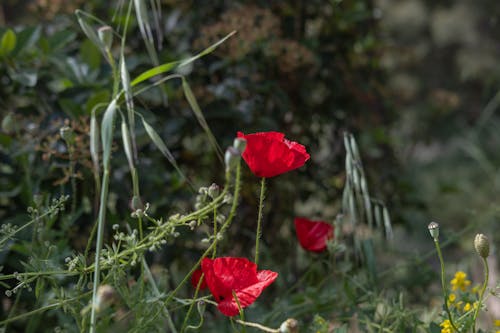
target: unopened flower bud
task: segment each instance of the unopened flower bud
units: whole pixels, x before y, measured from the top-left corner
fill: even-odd
[[[289,318],[280,325],[279,332],[282,333],[298,333],[299,331],[299,327],[297,319]]]
[[[436,222],[431,222],[428,226],[429,231],[431,235],[435,241],[438,239],[439,235],[439,224]]]
[[[475,237],[474,242],[474,246],[478,254],[483,258],[487,258],[489,255],[489,241],[487,237],[483,234],[477,234]]]
[[[208,189],[208,195],[213,199],[214,199],[218,196],[220,192],[220,188],[217,184],[213,183]]]
[[[247,140],[243,138],[235,138],[233,142],[233,147],[239,151],[241,155],[243,153],[245,149],[247,144]]]
[[[104,284],[106,285],[100,285],[97,291],[97,297],[95,306],[99,312],[101,310],[116,302],[117,298],[117,294],[115,289],[112,286]]]
[[[75,139],[75,135],[73,130],[69,126],[65,126],[60,128],[60,135],[63,140],[69,145],[71,145],[74,143]]]
[[[144,210],[144,205],[140,197],[136,196],[133,196],[130,202],[130,209],[134,212],[138,210]]]
[[[105,25],[107,26],[103,26],[98,29],[98,36],[100,40],[103,44],[106,49],[106,50],[110,50],[113,40],[113,29],[109,26]]]
[[[226,172],[231,171],[240,159],[241,155],[239,151],[236,148],[232,147],[228,147],[225,153],[225,158]]]

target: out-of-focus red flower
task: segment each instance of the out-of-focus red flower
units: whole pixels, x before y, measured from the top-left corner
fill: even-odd
[[[201,269],[202,268],[199,268],[194,271],[191,277],[191,283],[194,288],[196,288],[203,273]],[[199,288],[199,290],[203,290],[207,288],[206,280],[204,277]]]
[[[242,132],[238,132],[237,137],[246,139],[247,144],[242,156],[245,161],[251,170],[256,176],[268,178],[279,175],[303,166],[310,157],[304,146],[296,142],[285,139],[285,134],[278,132],[262,132],[246,135]]]
[[[334,233],[334,228],[332,225],[322,221],[312,221],[305,218],[296,217],[294,221],[295,226],[296,230],[296,234],[301,246],[306,250],[314,252],[323,252],[326,248],[326,244],[327,240],[332,238]]]
[[[227,257],[222,257],[214,259],[204,258],[201,264],[202,270],[209,289],[218,304],[218,308],[225,316],[234,316],[240,313],[237,303],[233,296],[233,290],[238,300],[239,304],[244,308],[252,304],[262,292],[267,287],[277,278],[278,273],[268,270],[257,271],[257,265],[245,258]]]

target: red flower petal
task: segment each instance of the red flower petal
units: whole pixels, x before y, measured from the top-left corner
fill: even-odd
[[[243,158],[251,170],[256,176],[268,178],[276,176],[303,166],[310,157],[304,146],[296,142],[290,141],[286,139],[283,133],[277,132],[262,132],[246,135],[242,132],[238,132],[237,137],[246,139],[247,143],[245,150],[242,155]]]
[[[326,248],[326,244],[327,240],[333,237],[334,230],[333,226],[325,222],[321,221],[312,221],[305,218],[295,218],[294,222],[297,236],[299,240],[300,245],[306,250],[314,252],[323,252]]]
[[[245,258],[223,257],[214,259],[205,258],[202,262],[202,269],[205,275],[207,284],[218,305],[218,309],[226,316],[233,316],[239,313],[238,306],[233,296],[233,290],[242,308],[246,307],[253,303],[266,287],[270,285],[276,278],[278,274],[274,272],[266,270],[257,272],[257,266]]]
[[[196,288],[203,273],[200,267],[199,269],[195,270],[192,275],[191,278],[191,283],[194,288]],[[203,290],[207,288],[206,280],[204,277],[203,280],[200,285],[199,290]]]

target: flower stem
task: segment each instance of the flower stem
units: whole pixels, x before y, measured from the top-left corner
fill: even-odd
[[[441,251],[439,243],[439,241],[436,237],[434,240],[436,248],[440,262],[441,270],[441,282],[443,291],[444,301],[444,307],[451,325],[453,327],[454,331],[459,332],[453,321],[453,319],[450,311],[448,305],[448,294],[445,281],[445,271],[444,262]]]
[[[489,276],[489,268],[488,263],[486,258],[482,257],[481,257],[483,262],[484,268],[484,282],[482,288],[480,292],[478,303],[474,313],[472,325],[472,332],[475,333],[476,331],[476,322],[479,311],[480,308],[483,300],[484,294],[488,284]]]
[[[261,184],[259,202],[258,218],[257,225],[256,237],[255,252],[255,262],[256,266],[258,264],[259,250],[259,242],[261,235],[261,227],[263,211],[264,202],[265,194],[265,177],[261,177]]]

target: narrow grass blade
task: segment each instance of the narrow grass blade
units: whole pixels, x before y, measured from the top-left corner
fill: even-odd
[[[152,31],[151,27],[149,23],[148,15],[146,5],[146,1],[142,0],[134,0],[134,5],[136,13],[137,22],[142,36],[148,53],[154,65],[157,66],[159,63],[158,55],[154,46],[154,40]]]
[[[187,99],[198,121],[205,132],[209,141],[215,150],[218,157],[222,164],[224,162],[222,150],[218,144],[211,130],[207,123],[192,91],[190,86],[183,76],[182,80],[182,84],[186,99]]]
[[[222,39],[204,50],[196,55],[192,57],[182,60],[175,61],[167,63],[161,65],[144,72],[137,77],[132,81],[131,86],[133,87],[140,83],[153,77],[158,75],[163,74],[173,69],[184,66],[191,63],[200,58],[212,52],[221,44],[237,32],[233,31]]]
[[[388,210],[384,205],[383,210],[383,218],[385,229],[386,236],[388,239],[392,239],[393,237],[392,225],[389,214]]]
[[[94,167],[94,171],[98,174],[100,173],[99,158],[99,128],[96,117],[96,108],[95,106],[91,113],[90,128],[90,134],[89,132],[90,140],[90,151],[91,157]]]
[[[130,135],[127,126],[126,121],[122,118],[121,127],[122,141],[129,166],[131,170],[134,169],[134,162],[132,146]]]
[[[130,83],[130,77],[126,65],[125,59],[122,51],[120,57],[120,69],[121,81],[123,89],[125,96],[127,112],[127,118],[129,126],[131,143],[133,161],[137,161],[137,149],[135,137],[135,116],[133,98],[133,92]]]
[[[77,17],[77,19],[84,33],[100,50],[104,50],[104,45],[99,38],[96,31],[92,26],[87,20],[88,16],[90,15],[80,10],[76,10],[75,13]]]
[[[180,169],[177,164],[174,157],[164,142],[152,126],[147,123],[143,117],[142,119],[142,123],[147,133],[155,145],[168,160],[184,180],[188,181],[187,177],[184,174]]]
[[[117,104],[117,100],[113,99],[107,108],[104,114],[102,122],[101,134],[103,150],[103,166],[105,170],[109,170],[109,163],[111,154],[111,150],[113,133],[113,127],[114,119],[116,111]]]

